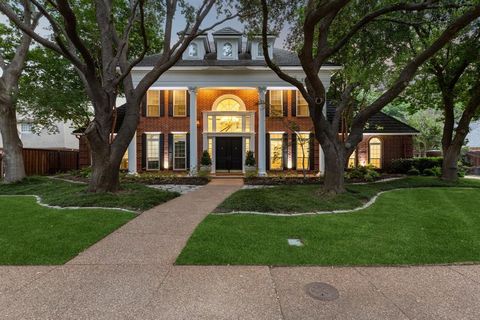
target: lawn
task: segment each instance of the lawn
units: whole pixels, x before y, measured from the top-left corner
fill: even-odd
[[[199,225],[177,260],[177,264],[210,265],[373,265],[428,264],[480,261],[480,189],[436,187],[398,190],[382,194],[371,207],[357,212],[342,214],[329,214],[310,216],[284,217],[249,215],[210,215]],[[304,243],[304,247],[292,247],[287,244],[287,238],[300,238]],[[466,180],[460,185],[476,184]]]
[[[43,203],[64,207],[70,206],[87,207],[109,207],[122,208],[137,211],[143,211],[165,202],[179,196],[179,194],[151,188],[141,184],[133,183],[126,183],[122,184],[122,190],[117,193],[108,193],[98,194],[86,192],[86,185],[42,177],[30,177],[21,182],[13,184],[0,184],[0,195],[37,195],[41,197]]]
[[[351,184],[347,185],[347,192],[337,196],[320,195],[320,185],[297,185],[279,186],[257,189],[244,189],[237,192],[232,195],[216,208],[215,212],[250,211],[265,212],[288,213],[295,213],[324,211],[346,209],[352,209],[362,205],[379,192],[400,188],[435,187],[476,187],[480,188],[480,180],[464,179],[455,184],[449,183],[433,177],[408,177],[408,178],[392,181],[368,184]]]
[[[65,263],[79,253],[135,217],[135,213],[115,210],[95,209],[54,209],[43,207],[37,204],[35,197],[18,196],[6,197],[0,196],[0,265],[53,265]]]
[[[86,192],[86,185],[41,177],[30,177],[19,183],[6,185],[0,183],[0,265],[48,265],[63,264],[87,248],[135,217],[136,213],[117,210],[97,209],[54,209],[41,206],[36,202],[36,198],[22,195],[39,195],[44,204],[66,207],[111,207],[128,209],[138,212],[143,211],[178,196],[178,194],[150,188],[140,184],[130,183],[122,185],[122,190],[117,194],[94,194]]]

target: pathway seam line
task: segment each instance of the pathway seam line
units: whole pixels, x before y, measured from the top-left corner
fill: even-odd
[[[269,273],[270,278],[272,283],[276,299],[278,303],[279,308],[282,319],[286,319],[284,314],[280,297],[279,292],[278,292],[276,283],[271,271],[272,269],[272,267],[271,266],[267,266]]]

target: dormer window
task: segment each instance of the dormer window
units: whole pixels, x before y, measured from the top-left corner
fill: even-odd
[[[233,53],[233,47],[231,43],[228,42],[223,45],[223,56],[226,57],[232,57]]]
[[[189,57],[198,57],[198,45],[195,43],[191,43],[189,46],[188,53]]]

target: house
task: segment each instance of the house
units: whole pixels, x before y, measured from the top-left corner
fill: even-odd
[[[122,162],[122,167],[133,173],[137,172],[167,170],[196,172],[202,152],[207,149],[212,158],[212,172],[244,172],[244,160],[247,151],[254,151],[260,175],[266,175],[268,171],[297,170],[324,171],[323,153],[318,143],[313,139],[312,124],[306,102],[296,88],[281,79],[266,66],[260,38],[254,38],[245,43],[241,33],[231,28],[224,28],[209,35],[205,34],[193,40],[180,61],[157,80],[147,93],[137,131]],[[350,160],[351,165],[371,164],[382,169],[387,169],[393,159],[413,157],[412,136],[418,132],[406,124],[379,112],[371,118],[364,139]],[[296,54],[274,47],[275,36],[268,36],[268,53],[278,64],[292,76],[302,80],[305,76]],[[134,84],[138,82],[153,66],[160,56],[154,55],[146,58],[132,70]],[[325,87],[329,87],[331,75],[342,67],[334,64],[324,64],[319,73]],[[86,140],[82,138],[80,146],[81,165],[89,165],[90,161]],[[293,133],[288,128],[288,121],[294,121],[300,129]],[[123,110],[119,107],[117,116],[121,119]]]

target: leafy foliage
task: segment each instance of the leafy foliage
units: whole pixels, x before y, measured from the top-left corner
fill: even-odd
[[[209,166],[213,163],[212,162],[209,152],[206,150],[204,150],[202,154],[201,161],[201,165],[205,166]]]

